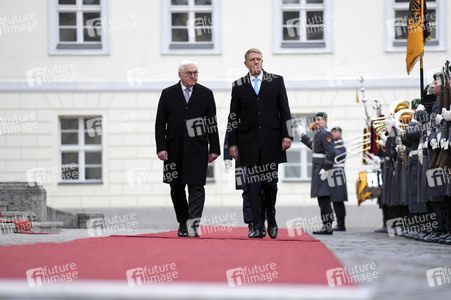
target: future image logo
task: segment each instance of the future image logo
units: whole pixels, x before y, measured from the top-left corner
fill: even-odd
[[[345,175],[344,170],[343,168],[334,168],[327,171],[327,177],[328,185],[331,187],[336,187],[341,186],[346,184],[346,179]]]
[[[432,269],[427,270],[426,273],[427,280],[429,288],[430,287],[434,287],[441,286],[444,284],[451,284],[451,270],[449,267],[445,266],[446,267],[440,267]]]
[[[247,284],[267,282],[271,282],[275,279],[277,279],[279,274],[276,269],[276,263],[269,263],[262,265],[255,265],[251,267],[247,266],[230,269],[226,271],[226,275],[229,287],[238,287]]]
[[[406,229],[404,223],[403,218],[395,218],[393,219],[387,220],[386,225],[387,223],[387,228],[388,234],[390,237],[399,236],[401,236],[403,231]]]
[[[436,169],[431,169],[426,171],[426,176],[429,187],[437,187],[442,186],[449,182],[450,176],[449,169],[447,168],[434,168]]]

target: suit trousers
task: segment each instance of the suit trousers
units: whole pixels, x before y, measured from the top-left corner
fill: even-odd
[[[188,184],[188,201],[187,201],[185,188],[187,184],[175,183],[170,183],[171,193],[171,197],[175,211],[177,220],[179,224],[185,223],[189,220],[201,218],[204,206],[205,198],[205,190],[203,184]]]
[[[332,223],[334,219],[333,214],[330,197],[328,196],[320,196],[322,197],[318,197],[318,202],[320,209],[321,218],[324,226],[327,228],[332,228]]]
[[[251,208],[253,224],[254,229],[263,229],[265,217],[265,211],[268,222],[268,227],[273,227],[277,225],[275,218],[276,211],[275,208],[277,192],[278,174],[278,164],[274,163],[245,167],[245,175],[246,187],[248,191],[249,200]],[[263,196],[260,194],[263,189]]]

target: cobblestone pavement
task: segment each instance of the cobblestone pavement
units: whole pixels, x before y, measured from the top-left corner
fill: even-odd
[[[451,299],[451,283],[445,283],[440,286],[432,287],[428,285],[426,272],[431,269],[447,267],[451,269],[451,246],[416,241],[397,236],[391,238],[387,234],[375,233],[373,230],[381,226],[381,212],[375,205],[364,205],[360,207],[351,206],[347,207],[347,232],[335,232],[333,236],[313,236],[320,240],[333,252],[347,269],[361,272],[371,266],[372,277],[359,277],[359,286],[373,291],[373,300],[386,299],[408,300],[417,299]],[[135,234],[173,230],[177,228],[173,208],[145,208],[131,209],[85,210],[76,212],[104,213],[107,219],[113,220],[127,216],[136,220],[136,227],[129,231],[115,231],[110,234]],[[64,229],[60,234],[38,235],[14,234],[8,234],[0,236],[0,246],[45,242],[66,242],[74,239],[90,237],[87,229]],[[279,227],[286,227],[287,221],[296,218],[300,218],[313,224],[318,217],[319,207],[279,207],[277,211],[277,218]],[[218,220],[232,222],[239,226],[243,226],[241,210],[237,207],[219,208],[206,207],[204,211],[204,217],[210,220]],[[22,297],[11,297],[16,300]]]

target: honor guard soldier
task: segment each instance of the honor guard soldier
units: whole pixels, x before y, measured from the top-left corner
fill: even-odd
[[[346,212],[344,202],[348,200],[347,194],[346,175],[345,177],[344,163],[346,156],[346,150],[342,136],[342,129],[339,127],[335,127],[331,129],[331,132],[335,146],[335,157],[339,157],[341,159],[335,162],[333,166],[332,179],[333,179],[329,185],[331,189],[331,200],[337,221],[337,226],[333,228],[333,231],[346,231],[345,224],[345,220]]]
[[[331,191],[328,181],[328,170],[332,170],[335,156],[335,147],[333,138],[331,133],[327,128],[327,113],[323,112],[318,112],[315,116],[315,122],[314,129],[316,132],[313,140],[308,136],[303,134],[301,127],[296,128],[297,132],[301,137],[301,141],[308,147],[313,150],[312,163],[312,173],[311,194],[311,198],[318,198],[318,202],[320,209],[321,217],[323,224],[323,229],[313,232],[313,234],[333,234],[332,225],[334,218],[330,199]]]

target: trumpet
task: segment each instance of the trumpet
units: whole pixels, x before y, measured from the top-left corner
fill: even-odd
[[[347,148],[347,152],[345,152],[335,157],[334,162],[338,164],[338,163],[342,163],[347,159],[345,158],[341,159],[348,153],[352,155],[363,152],[368,151],[370,148],[371,133],[369,132],[364,133],[364,134],[345,139],[343,140],[343,144],[336,147],[337,148],[345,147],[345,143]]]
[[[386,119],[390,118],[390,116],[387,116],[383,117],[375,118],[371,119],[372,128],[374,129],[376,134],[379,136],[385,131],[387,130],[386,125]]]

